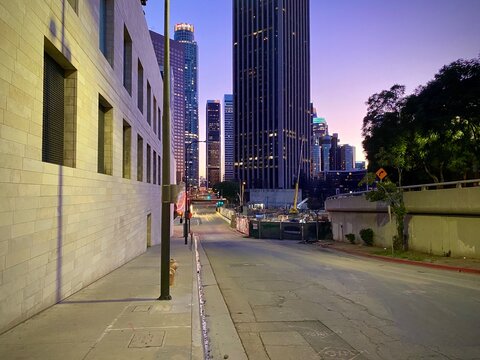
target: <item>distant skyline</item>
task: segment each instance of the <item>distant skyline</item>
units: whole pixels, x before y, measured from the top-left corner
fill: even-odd
[[[366,111],[365,103],[370,95],[390,87],[396,83],[406,85],[407,93],[411,93],[419,86],[432,79],[441,67],[460,58],[472,58],[480,56],[480,0],[404,0],[400,2],[387,2],[383,0],[339,0],[331,1],[311,0],[311,97],[319,117],[326,117],[330,132],[338,132],[342,144],[347,143],[356,147],[357,161],[364,160],[361,132],[362,121]],[[195,25],[195,36],[199,49],[199,117],[200,139],[205,140],[205,106],[207,99],[222,99],[224,94],[232,92],[232,0],[183,0],[171,1],[170,34],[173,38],[173,25],[182,21]],[[149,1],[144,9],[149,28],[163,35],[163,1]],[[202,143],[200,154],[200,175],[205,176],[205,149]]]

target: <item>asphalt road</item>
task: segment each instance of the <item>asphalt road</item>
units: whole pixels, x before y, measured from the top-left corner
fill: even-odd
[[[207,255],[235,326],[249,359],[480,359],[480,276],[429,269],[362,258],[325,249],[316,244],[306,245],[295,241],[261,240],[245,238],[228,227],[227,223],[210,209],[198,209],[192,221],[192,228],[198,236]]]

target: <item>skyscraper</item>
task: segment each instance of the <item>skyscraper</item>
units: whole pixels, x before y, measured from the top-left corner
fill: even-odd
[[[341,146],[341,170],[347,170],[345,171],[353,170],[355,167],[355,147],[348,145],[349,144],[345,144]]]
[[[185,105],[185,136],[186,148],[185,161],[188,166],[188,180],[191,185],[198,186],[199,180],[199,154],[197,142],[199,138],[198,117],[198,50],[196,41],[194,39],[194,29],[193,25],[183,23],[175,25],[175,30],[174,39],[184,45],[184,83]],[[193,142],[194,141],[192,145],[187,145]]]
[[[176,178],[177,182],[181,182],[184,176],[185,150],[185,107],[184,74],[184,45],[178,41],[170,40],[171,88],[171,104],[172,134],[171,138],[172,142],[173,150],[176,162]],[[164,36],[153,31],[149,32],[160,69],[163,71],[164,51]],[[158,134],[161,134],[161,114],[155,114],[154,118],[158,118]],[[157,123],[154,123],[154,129],[157,129]],[[159,103],[163,100],[158,99]]]
[[[224,97],[224,149],[225,147],[224,156],[224,181],[232,181],[235,179],[234,170],[234,114],[233,95],[227,93]]]
[[[221,163],[221,141],[220,137],[221,129],[220,123],[221,119],[220,113],[221,109],[220,100],[208,100],[206,105],[207,147],[207,187],[210,188],[221,181],[220,173]]]
[[[301,174],[308,177],[310,172],[310,71],[309,0],[275,0],[267,1],[235,0],[233,4],[233,68],[235,135],[235,175],[238,180],[245,181],[248,188],[282,189],[293,188],[300,164]]]
[[[322,140],[324,136],[328,135],[328,126],[326,122],[325,118],[319,118],[315,117],[312,121],[312,140],[311,144],[312,148],[312,174],[315,178],[322,170]]]

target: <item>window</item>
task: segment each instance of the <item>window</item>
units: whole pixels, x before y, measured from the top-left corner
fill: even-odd
[[[153,99],[153,128],[155,135],[157,132],[157,101],[155,97]]]
[[[102,53],[113,68],[114,53],[113,49],[114,45],[114,0],[100,0],[99,7],[99,47]]]
[[[123,124],[123,169],[122,174],[123,178],[131,179],[131,127],[124,119]]]
[[[130,36],[126,27],[124,27],[124,42],[123,65],[123,85],[130,95],[132,94],[132,63],[133,65],[132,58],[132,41]]]
[[[68,2],[73,9],[77,14],[78,11],[78,7],[77,0],[68,0]]]
[[[139,134],[137,137],[137,180],[139,181],[143,181],[143,140],[142,138]]]
[[[153,184],[156,184],[157,182],[157,156],[156,151],[153,151]]]
[[[151,183],[151,148],[149,144],[147,144],[147,183]]]
[[[158,125],[158,139],[161,139],[162,127],[161,128],[162,123],[161,122],[162,120],[161,115],[161,111],[159,107],[157,111],[158,115],[157,117]]]
[[[151,87],[149,82],[147,80],[147,122],[151,127]]]
[[[158,159],[158,164],[157,162],[158,170],[158,185],[161,185],[161,157],[159,154]]]
[[[138,70],[137,89],[137,100],[138,108],[143,115],[143,67],[140,61],[138,61]]]
[[[76,71],[64,56],[50,43],[45,42],[44,65],[43,94],[43,118],[42,141],[42,161],[59,165],[75,167],[76,135],[76,95],[77,75]]]
[[[112,127],[113,110],[110,104],[101,96],[99,96],[98,111],[98,157],[97,161],[98,167],[98,172],[103,174],[112,175],[113,152]]]

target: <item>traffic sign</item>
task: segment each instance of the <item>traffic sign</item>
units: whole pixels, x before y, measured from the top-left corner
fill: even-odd
[[[377,169],[376,176],[382,180],[387,176],[387,172],[382,168],[381,167],[378,171]]]

